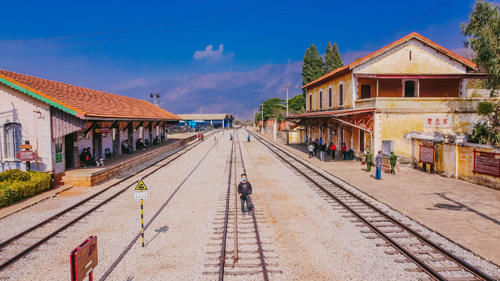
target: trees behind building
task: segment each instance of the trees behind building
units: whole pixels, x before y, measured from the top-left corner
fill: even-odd
[[[485,84],[490,91],[490,96],[493,98],[498,96],[500,88],[500,16],[498,4],[481,0],[477,0],[475,4],[474,8],[469,17],[469,21],[461,25],[462,32],[466,37],[465,46],[473,49],[476,54],[475,62],[489,74]],[[500,145],[500,102],[497,100],[492,100],[479,103],[478,108],[478,114],[484,118],[475,125],[470,141],[483,144]]]
[[[343,62],[339,53],[337,44],[335,43],[331,44],[331,42],[328,42],[325,55],[325,62],[326,72],[328,73],[338,68],[343,66]]]

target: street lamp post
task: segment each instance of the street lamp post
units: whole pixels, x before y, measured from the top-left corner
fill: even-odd
[[[158,100],[160,96],[159,93],[151,93],[150,95],[151,99],[152,97],[154,101],[154,105],[158,106],[159,108],[159,105]]]

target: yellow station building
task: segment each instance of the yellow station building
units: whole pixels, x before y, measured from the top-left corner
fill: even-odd
[[[393,151],[401,158],[418,162],[422,145],[433,148],[435,152],[435,169],[445,169],[439,165],[445,156],[442,143],[463,142],[465,134],[470,133],[479,117],[476,113],[478,103],[487,99],[487,95],[481,96],[466,87],[469,79],[483,79],[488,77],[484,74],[478,73],[477,65],[416,33],[412,33],[350,64],[334,70],[304,86],[306,93],[306,112],[287,118],[306,129],[303,142],[309,142],[321,137],[324,144],[335,143],[339,152],[342,143],[346,143],[348,149],[352,149],[359,158],[365,152],[382,150],[386,155]]]

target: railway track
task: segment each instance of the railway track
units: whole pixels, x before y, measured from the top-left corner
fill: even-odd
[[[144,231],[146,231],[149,227],[160,214],[173,198],[185,183],[198,168],[205,159],[213,149],[217,145],[214,143],[210,148],[184,179],[179,184],[152,217],[148,220],[144,226]],[[106,270],[103,275],[99,279],[99,281],[103,281],[107,279],[121,261],[137,242],[141,236],[143,232],[139,232],[129,243],[115,260]]]
[[[259,228],[258,221],[264,221],[263,212],[255,209],[255,199],[253,209],[250,216],[243,216],[239,210],[238,205],[238,199],[237,186],[239,177],[242,172],[246,173],[238,132],[237,130],[234,134],[228,166],[226,168],[228,172],[227,187],[225,194],[220,200],[223,206],[223,210],[218,211],[214,224],[215,224],[212,240],[221,241],[209,244],[209,246],[217,246],[221,249],[206,252],[218,262],[204,265],[208,268],[218,268],[218,271],[205,271],[204,274],[209,274],[218,275],[218,281],[227,280],[233,278],[238,279],[242,277],[251,275],[256,276],[260,275],[264,281],[268,281],[270,274],[283,272],[275,269],[270,270],[268,267],[277,267],[276,263],[269,264],[265,259],[274,259],[274,256],[266,256],[265,253],[274,251],[270,250],[264,250],[263,245],[268,243],[263,242]],[[212,255],[217,255],[216,259]]]
[[[96,193],[70,206],[42,221],[0,242],[0,272],[6,270],[8,266],[16,262],[45,243],[49,240],[106,204],[137,184],[138,180],[134,180],[139,177],[146,178],[174,161],[200,144],[196,141],[195,143],[184,146],[165,157],[140,170],[139,171],[124,178]],[[154,168],[151,170],[147,169]]]
[[[389,215],[350,190],[343,187],[305,161],[256,134],[251,134],[280,159],[294,170],[305,180],[315,187],[320,190],[323,198],[335,206],[336,210],[345,211],[344,217],[351,219],[369,239],[378,239],[384,241],[376,245],[389,248],[384,253],[391,255],[398,255],[403,257],[394,261],[416,265],[411,270],[427,273],[423,280],[473,281],[478,280],[494,281],[495,279],[469,263],[433,242],[423,235]]]

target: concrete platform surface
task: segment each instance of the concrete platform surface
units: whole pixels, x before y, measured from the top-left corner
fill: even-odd
[[[331,160],[331,156],[327,158],[328,162],[322,162],[317,158],[309,158],[304,145],[290,145],[280,144],[282,147],[352,185],[442,235],[498,265],[500,264],[500,191],[452,178],[447,178],[434,174],[430,174],[408,167],[400,167],[396,175],[382,173],[382,180],[378,180],[374,177],[375,173],[374,167],[370,172],[365,171],[366,166],[357,161]],[[272,136],[266,136],[270,141]]]

